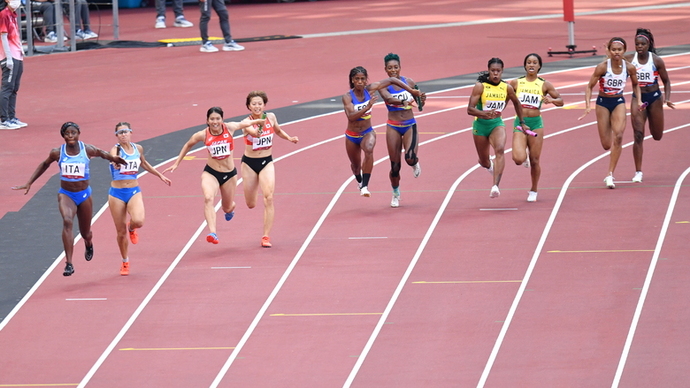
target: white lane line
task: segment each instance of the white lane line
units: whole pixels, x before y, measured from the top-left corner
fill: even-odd
[[[560,18],[564,15],[560,12],[555,14],[548,14],[518,17],[514,17],[487,19],[471,21],[409,26],[359,30],[299,35],[303,38],[316,38],[353,35],[386,33],[390,32],[409,31],[428,29],[458,27],[480,25],[505,23]],[[597,15],[613,13],[635,12],[647,10],[651,10],[688,7],[690,3],[685,3],[620,8],[575,13],[576,16],[582,16]]]
[[[543,247],[563,201],[566,193],[570,185],[576,176],[586,168],[590,166],[599,160],[609,155],[610,151],[598,156],[583,165],[570,175],[570,176],[565,182],[560,192],[531,260],[506,318],[478,383],[476,388],[482,388],[485,384],[506,334],[512,322],[515,312],[528,285],[532,273],[541,254]],[[667,133],[689,126],[690,124],[686,124],[666,131],[664,132]],[[623,145],[623,148],[631,146],[633,142]],[[644,138],[650,139],[651,135]]]
[[[622,353],[612,384],[612,388],[618,388],[632,343],[649,289],[659,257],[661,250],[663,246],[668,228],[678,197],[683,182],[690,172],[690,167],[684,171],[684,172],[678,179],[675,185],[674,190],[668,205],[667,211],[649,267],[629,330]]]
[[[69,301],[104,301],[108,299],[106,298],[67,298],[64,300]]]

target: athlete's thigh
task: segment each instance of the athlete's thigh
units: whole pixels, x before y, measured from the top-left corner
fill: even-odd
[[[126,222],[127,206],[122,200],[109,195],[108,202],[112,218],[117,229],[121,226],[124,226]]]
[[[259,180],[260,186],[264,196],[271,195],[274,193],[275,187],[275,170],[274,161],[266,165],[259,175]]]
[[[395,162],[400,162],[401,158],[402,146],[402,136],[394,129],[389,127],[386,129],[386,133],[387,147],[390,161]]]

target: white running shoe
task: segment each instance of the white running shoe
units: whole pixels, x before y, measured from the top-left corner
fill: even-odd
[[[500,193],[500,191],[497,185],[493,185],[495,186],[492,186],[490,194],[490,198],[495,198],[499,197]]]
[[[209,41],[205,42],[207,43],[202,44],[202,45],[200,49],[201,52],[209,52],[207,53],[214,52],[218,52],[219,50],[219,49],[212,45],[213,44]]]
[[[185,16],[180,16],[178,17],[177,17],[174,23],[174,27],[180,27],[184,28],[193,27],[193,23],[190,22],[183,17]]]
[[[632,182],[635,183],[641,183],[643,178],[643,174],[642,171],[636,171],[634,177],[632,178]]]
[[[364,197],[370,197],[371,195],[371,194],[368,189],[367,186],[364,186],[360,188],[360,195]]]
[[[395,208],[399,207],[400,204],[399,203],[400,197],[394,194],[392,197],[391,204],[389,205],[393,208]]]
[[[421,173],[421,167],[419,161],[413,166],[412,165],[413,171],[413,175],[416,179]]]
[[[604,182],[607,188],[611,189],[615,189],[614,177],[612,175],[608,175],[604,180]]]
[[[527,202],[536,202],[537,200],[537,195],[538,193],[534,191],[529,191],[528,194]]]
[[[165,19],[165,17],[157,17],[155,25],[155,28],[160,29],[166,28]]]

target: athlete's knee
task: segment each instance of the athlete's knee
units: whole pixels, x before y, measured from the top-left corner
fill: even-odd
[[[637,144],[639,144],[643,142],[644,138],[644,133],[641,131],[634,131],[634,142]]]
[[[129,225],[130,229],[137,229],[143,227],[144,222],[144,218],[142,217],[138,217],[136,218],[131,218]]]
[[[401,163],[399,162],[395,162],[391,161],[391,169],[390,176],[393,177],[397,177],[401,176],[399,174],[401,167]]]

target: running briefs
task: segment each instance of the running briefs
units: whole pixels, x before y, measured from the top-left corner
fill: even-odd
[[[136,187],[120,188],[110,187],[109,195],[122,201],[126,204],[130,201],[133,196],[141,192],[140,186],[134,186]]]
[[[272,155],[264,157],[258,158],[249,157],[243,154],[242,162],[252,169],[258,176],[261,171],[273,161]]]
[[[598,96],[595,104],[606,108],[611,114],[617,106],[625,103],[625,99],[623,96],[611,97]]]
[[[218,182],[220,186],[229,181],[229,180],[237,175],[237,169],[233,167],[233,170],[229,172],[219,172],[210,167],[211,166],[206,165],[203,171],[204,171],[212,175]]]
[[[415,118],[402,121],[387,120],[387,126],[397,131],[400,135],[404,135],[407,131],[415,126],[416,122]]]
[[[642,103],[647,103],[647,110],[652,104],[652,103],[661,98],[661,93],[660,89],[652,92],[643,92],[641,96],[641,99]],[[633,92],[633,99],[637,97],[636,96]]]
[[[74,192],[68,191],[62,188],[59,189],[58,193],[61,193],[67,196],[78,206],[90,197],[93,189],[89,186],[85,190]]]
[[[345,133],[346,139],[347,139],[358,145],[360,144],[363,139],[368,133],[373,132],[373,128],[369,126],[369,128],[361,132],[355,132],[348,130],[347,129]]]
[[[495,128],[501,126],[506,126],[501,116],[491,119],[475,119],[473,123],[473,129],[472,134],[480,136],[489,137]]]
[[[542,116],[537,116],[535,117],[523,117],[525,123],[530,129],[531,130],[539,129],[540,128],[544,128]],[[523,132],[515,127],[520,125],[519,117],[515,116],[514,123],[513,122],[514,128],[513,132]]]

